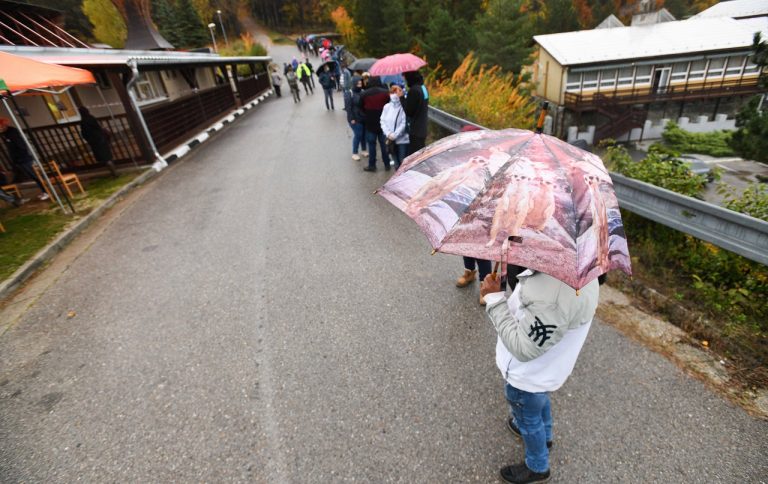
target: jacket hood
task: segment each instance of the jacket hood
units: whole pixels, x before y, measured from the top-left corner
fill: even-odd
[[[352,91],[355,92],[361,92],[362,88],[357,86],[358,82],[362,82],[362,77],[358,76],[353,76],[351,80]]]
[[[403,75],[409,87],[423,84],[424,80],[422,75],[417,71],[410,71],[408,72],[404,72]]]

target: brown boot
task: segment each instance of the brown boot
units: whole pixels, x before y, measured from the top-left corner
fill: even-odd
[[[465,269],[464,274],[456,280],[456,287],[465,287],[472,283],[475,280],[477,272],[476,270],[469,270]]]

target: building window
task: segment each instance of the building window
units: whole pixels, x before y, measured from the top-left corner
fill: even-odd
[[[597,89],[599,71],[589,71],[582,73],[582,81],[583,89]]]
[[[65,92],[58,94],[43,93],[43,98],[49,110],[57,123],[63,123],[76,121],[80,121],[80,116],[71,97],[69,92]]]
[[[746,56],[730,56],[728,60],[726,71],[726,76],[736,76],[741,75],[744,63]]]
[[[691,62],[690,70],[688,78],[691,80],[703,79],[706,71],[706,67],[707,63],[705,60],[695,61]]]
[[[724,67],[726,58],[715,58],[710,60],[707,72],[707,78],[718,77],[722,77],[724,71]]]
[[[167,95],[163,86],[156,72],[144,72],[139,74],[139,78],[133,87],[134,92],[140,105],[156,102],[167,99]]]
[[[758,66],[751,61],[751,59],[747,59],[744,69],[744,74],[756,74],[760,71],[759,70]]]
[[[672,65],[672,69],[671,78],[672,81],[683,82],[687,79],[687,76],[689,64],[688,62],[677,62]]]
[[[651,78],[651,73],[652,67],[648,65],[642,65],[636,67],[635,84],[650,84]]]
[[[634,77],[634,67],[627,67],[618,70],[618,78],[617,82],[618,86],[627,86],[632,85]]]
[[[602,70],[600,80],[600,88],[611,88],[615,87],[616,83],[616,78],[617,72],[614,68],[609,70]]]
[[[581,86],[581,73],[568,72],[566,84],[566,91],[576,91],[580,90]]]

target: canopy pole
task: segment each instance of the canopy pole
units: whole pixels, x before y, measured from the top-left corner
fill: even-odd
[[[106,99],[100,86],[97,83],[96,88],[109,113],[111,118],[116,125],[118,124],[115,116],[110,106],[110,105]],[[131,144],[129,139],[125,136],[124,130],[120,129],[120,135],[124,142],[125,142],[128,153],[129,158],[136,168],[138,168],[138,164],[132,154],[130,148]]]
[[[63,212],[66,213],[67,211],[60,199],[56,191],[46,173],[39,159],[36,151],[30,142],[25,133],[18,120],[14,114],[13,110],[8,104],[6,96],[2,96],[3,103],[15,125],[19,131],[33,158],[33,160],[37,165],[45,182],[51,191],[55,200]]]

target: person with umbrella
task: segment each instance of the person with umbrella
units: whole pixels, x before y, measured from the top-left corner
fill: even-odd
[[[26,143],[17,129],[11,125],[10,120],[6,118],[0,118],[0,135],[5,143],[12,161],[16,168],[36,183],[42,192],[38,197],[39,200],[47,200],[49,196],[42,182],[37,175],[33,167],[34,160],[27,147]]]
[[[407,96],[401,94],[401,98],[405,96],[403,106],[405,112],[409,119],[410,128],[409,133],[410,142],[408,154],[412,154],[424,147],[427,135],[429,96],[422,75],[417,71],[412,71],[402,73],[408,86]]]

